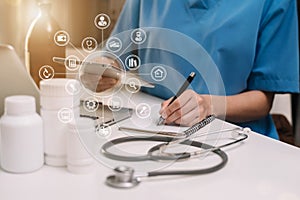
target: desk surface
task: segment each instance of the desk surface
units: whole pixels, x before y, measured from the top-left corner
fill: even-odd
[[[111,169],[97,162],[94,171],[88,174],[82,175],[77,175],[69,173],[65,168],[57,168],[46,166],[36,172],[29,174],[10,174],[0,170],[0,199],[3,200],[53,200],[70,199],[74,200],[85,199],[91,200],[108,199],[161,199],[234,199],[252,200],[255,199],[293,200],[300,199],[299,180],[300,182],[300,149],[255,133],[250,133],[248,138],[243,144],[233,148],[224,149],[228,155],[229,161],[225,167],[219,171],[211,174],[195,176],[182,176],[147,179],[135,188],[126,190],[110,188],[104,184],[106,176],[112,173]],[[222,124],[226,127],[232,127],[232,125],[219,120],[214,123]],[[152,98],[148,98],[149,102],[155,102],[159,105],[159,100]]]

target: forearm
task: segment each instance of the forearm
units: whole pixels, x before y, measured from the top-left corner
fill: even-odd
[[[212,108],[211,113],[232,122],[245,122],[255,120],[267,115],[271,109],[274,96],[274,94],[269,92],[265,92],[256,90],[254,91],[249,91],[245,92],[235,95],[223,97],[218,97],[214,96],[210,97],[212,106],[210,107]],[[220,101],[226,101],[223,105]]]
[[[274,95],[275,94],[267,92],[259,91],[250,91],[241,93],[236,95],[228,96],[201,95],[191,90],[187,90],[181,95],[169,106],[170,99],[162,103],[162,107],[160,113],[165,120],[165,124],[171,124],[173,123],[190,126],[198,122],[207,116],[213,114],[222,119],[225,119],[232,122],[245,122],[255,120],[267,115],[271,109]]]

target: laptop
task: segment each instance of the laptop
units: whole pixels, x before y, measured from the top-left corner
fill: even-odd
[[[5,97],[13,95],[27,95],[34,96],[36,100],[36,106],[38,113],[40,106],[39,99],[40,101],[39,94],[39,90],[33,80],[29,75],[25,67],[16,53],[13,47],[9,45],[0,45],[0,71],[1,69],[0,76],[0,115],[2,116],[4,113],[4,101]]]
[[[1,69],[0,78],[0,111],[1,117],[4,113],[4,101],[5,97],[13,95],[27,95],[34,96],[36,100],[36,108],[39,113],[40,107],[40,100],[39,89],[27,71],[25,67],[12,46],[8,45],[0,45],[0,71]],[[106,124],[111,125],[118,122],[131,117],[132,111],[131,109],[123,108],[116,114],[114,114],[109,110],[107,106],[99,106],[99,109],[95,112],[88,112],[81,107],[81,115],[85,117],[89,117],[96,120],[98,124]]]

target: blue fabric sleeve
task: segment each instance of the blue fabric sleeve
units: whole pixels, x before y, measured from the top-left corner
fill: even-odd
[[[265,3],[264,12],[259,29],[256,51],[256,56],[253,69],[248,80],[248,90],[255,90],[272,91],[281,93],[288,92],[299,92],[299,69],[298,46],[298,28],[297,19],[296,0],[270,0]]]

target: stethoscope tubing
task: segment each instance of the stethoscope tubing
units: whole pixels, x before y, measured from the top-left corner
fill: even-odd
[[[165,149],[170,143],[174,142],[174,139],[167,137],[156,136],[148,137],[135,137],[131,136],[118,138],[110,141],[104,144],[101,149],[101,153],[106,157],[115,160],[131,162],[143,161],[154,160],[152,161],[165,160],[178,160],[187,159],[205,152],[209,151],[213,152],[220,149],[240,142],[248,138],[248,135],[243,133],[239,133],[238,136],[242,136],[242,138],[233,141],[216,147],[203,143],[187,139],[179,141],[177,144],[189,145],[204,149],[204,151],[198,151],[189,153],[187,152],[171,154],[170,153],[157,155],[153,154],[153,152],[158,150]],[[135,142],[137,141],[145,141],[164,142],[164,143],[156,145],[149,150],[147,154],[139,156],[125,156],[112,153],[107,150],[115,145],[123,143],[131,142]]]
[[[168,142],[172,141],[172,138],[153,136],[155,137],[137,137],[129,136],[127,137],[123,137],[112,140],[104,144],[101,149],[101,153],[106,157],[115,160],[131,162],[144,161],[152,160],[156,160],[152,155],[148,153],[144,155],[138,156],[124,156],[112,153],[107,150],[115,145],[128,142],[144,141],[163,142]],[[162,156],[161,155],[160,160],[168,160],[181,159],[185,159],[190,158],[190,154],[186,153],[184,153],[178,158],[170,158],[166,156]]]
[[[191,158],[206,152],[211,152],[215,154],[221,158],[221,162],[218,163],[210,167],[205,168],[188,170],[189,169],[181,170],[170,170],[154,171],[146,172],[144,175],[134,176],[133,169],[129,167],[125,167],[125,171],[120,168],[116,168],[115,170],[118,174],[107,177],[106,182],[107,185],[117,188],[129,188],[133,187],[137,185],[141,182],[141,178],[150,177],[160,176],[183,175],[196,175],[207,174],[215,172],[223,168],[227,164],[228,160],[227,154],[220,149],[240,142],[248,138],[248,134],[244,134],[251,130],[245,129],[241,130],[240,128],[237,137],[242,137],[238,139],[234,136],[234,141],[218,146],[214,146],[187,138],[186,140],[178,140],[174,142],[174,138],[157,136],[151,137],[137,137],[129,136],[115,139],[108,142],[103,145],[101,149],[102,154],[107,157],[111,159],[122,161],[147,161],[151,160],[156,161],[167,161],[165,160],[176,161]],[[124,156],[112,153],[107,150],[115,145],[128,142],[135,142],[138,141],[145,141],[164,142],[154,146],[148,150],[147,154],[140,156]],[[172,147],[172,144],[181,144],[201,148],[202,150],[192,152],[174,153],[165,153],[164,151],[168,145]],[[159,154],[155,154],[158,150]]]
[[[228,161],[228,157],[226,153],[220,149],[216,149],[211,151],[220,157],[222,161],[216,165],[214,166],[202,169],[190,170],[174,170],[162,171],[158,171],[148,172],[148,176],[150,177],[155,176],[159,176],[178,175],[195,175],[206,174],[214,172],[219,170],[224,167],[227,163]],[[207,144],[195,141],[188,141],[188,140],[184,142],[186,142],[192,146],[201,148],[208,149],[212,148],[214,147]],[[157,144],[157,146],[150,149],[149,152],[151,152],[157,150],[158,150],[159,146]]]
[[[153,160],[164,160],[186,159],[191,157],[189,153],[182,153],[178,155],[172,157],[172,159],[168,156],[164,157],[165,156],[156,156],[152,155],[152,152],[157,150],[160,147],[157,145],[153,147],[149,150],[147,155],[141,156],[136,156],[132,157],[117,155],[109,152],[106,150],[114,145],[123,143],[127,142],[142,141],[154,141],[169,142],[172,140],[171,138],[159,137],[144,138],[130,137],[124,137],[122,138],[118,138],[111,141],[107,143],[102,146],[102,153],[107,157],[115,160],[126,161],[145,161],[150,159]],[[197,175],[211,173],[216,171],[224,167],[228,161],[228,155],[220,149],[216,149],[212,151],[212,152],[219,156],[222,161],[216,165],[208,168],[203,169],[189,170],[180,170],[158,171],[148,172],[147,177],[161,176],[174,175]],[[195,141],[186,140],[180,143],[183,144],[187,144],[192,146],[206,149],[213,148],[213,146],[203,143]]]

